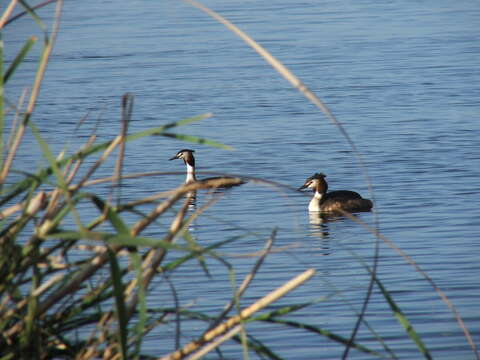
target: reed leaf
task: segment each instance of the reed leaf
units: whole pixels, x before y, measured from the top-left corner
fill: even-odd
[[[190,247],[190,248],[195,249],[196,256],[195,256],[198,261],[199,264],[202,269],[207,277],[211,277],[211,276],[206,263],[205,258],[202,253],[202,252],[198,253],[199,249],[201,252],[202,248],[202,247],[198,245],[198,244],[193,236],[191,236],[189,232],[185,231],[183,235],[184,238],[187,242]]]
[[[128,319],[125,301],[124,296],[124,286],[122,281],[122,277],[119,265],[114,252],[109,249],[106,251],[108,251],[110,262],[111,275],[113,284],[116,309],[118,324],[118,335],[120,346],[122,359],[128,359],[127,354],[127,350],[128,346],[127,342],[128,336]]]
[[[248,320],[249,321],[264,321],[283,324],[300,328],[317,333],[337,342],[344,344],[348,343],[350,340],[332,333],[327,330],[311,325],[309,325],[292,321],[278,319],[278,317],[287,315],[294,312],[320,302],[324,301],[329,297],[323,297],[309,302],[284,306],[280,308],[258,316]],[[353,343],[350,345],[363,352],[371,353],[377,356],[383,356],[379,353],[357,344]]]
[[[168,123],[162,126],[149,129],[128,135],[126,139],[128,141],[136,140],[143,137],[148,136],[155,135],[159,135],[163,134],[167,130],[176,127],[185,125],[200,121],[207,118],[211,117],[213,115],[210,113],[204,114],[188,118],[181,120]]]
[[[42,137],[37,127],[29,120],[29,125],[41,149],[44,156],[48,161],[57,180],[57,186],[65,192],[67,191],[67,186],[64,178],[62,172],[61,172],[56,160],[47,143]]]
[[[138,293],[138,308],[139,320],[134,329],[134,331],[136,342],[135,352],[139,355],[147,317],[146,295],[143,280],[141,261],[140,255],[136,251],[130,253],[131,262],[136,273]],[[97,196],[92,196],[92,200],[101,212],[105,214],[112,225],[118,233],[125,236],[129,236],[130,230],[115,210],[101,199]],[[122,295],[121,307],[122,314],[125,318],[123,322],[119,325],[122,333],[121,337],[122,341],[126,335],[127,329],[122,329],[122,323],[128,322],[128,316],[125,301]],[[124,293],[124,287],[122,283],[122,293]],[[118,297],[115,289],[115,296]],[[121,284],[116,284],[117,288]],[[118,298],[115,302],[119,303]]]
[[[129,246],[149,247],[154,248],[159,248],[167,250],[175,250],[187,252],[192,252],[192,249],[187,247],[169,243],[164,241],[165,240],[144,237],[134,236],[127,234],[122,234],[88,231],[75,231],[61,230],[61,229],[56,232],[44,236],[48,239],[77,240],[82,240],[80,239],[104,242],[110,245]]]
[[[416,345],[419,350],[423,355],[427,359],[432,359],[431,355],[417,332],[414,329],[412,325],[408,319],[403,313],[400,308],[396,303],[393,298],[378,277],[373,275],[373,271],[363,259],[353,252],[351,252],[352,254],[373,278],[375,283],[379,288],[382,294],[389,305],[393,313],[400,325],[404,328],[408,335]]]
[[[4,168],[3,167],[4,141],[5,116],[4,105],[4,99],[5,91],[4,93],[5,77],[3,76],[4,60],[4,45],[1,28],[0,30],[0,169]],[[0,184],[0,189],[2,189],[2,185],[4,184]]]
[[[40,18],[35,12],[33,8],[30,7],[28,3],[27,3],[23,0],[19,0],[19,3],[24,7],[26,12],[30,15],[37,24],[39,27],[45,34],[46,41],[48,41],[47,31],[47,27],[46,26]]]
[[[233,150],[234,148],[232,147],[216,141],[198,137],[189,135],[177,134],[167,133],[163,133],[162,136],[168,137],[183,141],[197,144],[208,145],[210,146],[227,150]]]
[[[116,231],[120,234],[129,236],[130,230],[129,228],[115,210],[99,197],[93,194],[91,197],[92,202],[95,204],[102,214],[105,214],[107,218]]]
[[[31,36],[25,43],[22,48],[17,55],[8,68],[3,77],[3,84],[6,84],[11,76],[13,75],[15,71],[20,65],[23,61],[26,56],[38,39],[34,36]]]
[[[262,342],[255,337],[248,335],[247,342],[247,344],[248,348],[252,350],[263,358],[264,357],[275,360],[282,360],[283,358],[278,355]],[[242,339],[238,335],[233,337],[233,339],[239,343],[242,343]]]
[[[143,341],[143,336],[146,332],[146,328],[148,316],[147,312],[148,312],[146,297],[146,290],[143,279],[143,275],[141,263],[141,258],[139,252],[131,252],[130,256],[133,267],[136,273],[137,286],[138,290],[138,303],[137,307],[138,317],[138,321],[134,329],[134,334],[136,342],[135,350],[135,354],[139,355],[141,350],[141,346]]]
[[[194,258],[199,254],[209,252],[213,249],[217,248],[229,243],[237,240],[241,238],[245,237],[245,235],[239,235],[241,236],[236,236],[229,239],[217,242],[209,246],[196,251],[182,257],[171,262],[166,264],[167,265],[162,266],[162,271],[166,272],[168,271],[172,271],[187,261]]]
[[[403,313],[390,294],[377,277],[375,277],[375,281],[380,290],[382,294],[385,298],[398,322],[402,325],[410,338],[413,340],[419,350],[423,355],[427,359],[431,360],[432,357],[419,335],[414,329],[412,325],[408,319]]]
[[[341,336],[333,333],[329,331],[316,326],[298,322],[289,320],[284,320],[272,317],[273,318],[268,317],[262,320],[263,321],[283,325],[285,325],[296,328],[301,329],[321,335],[331,340],[344,345],[347,346],[348,344],[359,351],[378,357],[382,358],[385,357],[381,354],[362,345],[358,344],[354,342],[350,342],[350,339]]]

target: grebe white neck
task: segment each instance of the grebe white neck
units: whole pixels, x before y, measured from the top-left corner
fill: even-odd
[[[191,164],[186,163],[187,171],[186,181],[185,182],[187,183],[196,181],[195,171],[195,167],[190,165]]]
[[[321,208],[320,203],[323,195],[320,192],[316,191],[315,191],[314,195],[309,204],[308,210],[312,212],[317,212],[321,211]]]

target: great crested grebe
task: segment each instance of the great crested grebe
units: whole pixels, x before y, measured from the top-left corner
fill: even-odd
[[[186,165],[187,171],[185,183],[188,183],[198,181],[196,177],[195,170],[195,159],[193,155],[194,150],[188,149],[183,149],[178,151],[176,155],[168,160],[182,159]],[[201,179],[200,181],[211,180],[215,179],[228,178],[232,178],[228,176],[220,176],[218,177],[210,177],[205,179]],[[223,188],[228,187],[237,186],[246,183],[243,181],[237,184],[231,185],[222,186]]]
[[[361,195],[356,192],[347,190],[341,190],[329,192],[327,194],[328,185],[325,179],[326,175],[322,173],[315,173],[314,175],[306,179],[305,183],[298,190],[309,188],[314,190],[314,195],[309,204],[308,210],[312,212],[333,213],[341,213],[342,211],[351,212],[355,212],[370,211],[373,205],[371,200],[362,198]]]

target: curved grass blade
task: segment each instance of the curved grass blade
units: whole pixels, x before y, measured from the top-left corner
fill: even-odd
[[[79,229],[85,228],[81,222],[80,216],[76,210],[72,197],[68,189],[67,184],[62,172],[61,172],[56,160],[50,150],[48,145],[44,139],[42,138],[38,129],[31,120],[29,123],[30,127],[42,150],[43,154],[48,161],[57,180],[58,188],[61,189],[69,206],[74,219]]]
[[[77,231],[68,231],[61,230],[44,236],[49,239],[78,240],[84,239],[85,240],[90,240],[104,242],[110,245],[131,246],[162,248],[168,250],[175,250],[187,252],[193,252],[190,248],[169,243],[163,240],[134,236],[127,234],[115,234],[102,232],[84,231],[81,232]]]
[[[138,322],[134,328],[134,332],[136,340],[135,353],[140,354],[141,347],[143,339],[143,336],[146,332],[147,318],[148,320],[147,313],[146,290],[144,285],[140,254],[137,252],[131,252],[130,255],[133,266],[136,272],[136,276],[138,291]]]
[[[330,296],[325,296],[309,302],[284,306],[280,308],[258,316],[248,320],[249,321],[265,321],[275,323],[279,323],[290,326],[304,329],[308,331],[314,332],[324,336],[332,340],[346,345],[350,340],[340,336],[330,332],[330,331],[319,328],[315,326],[287,320],[278,319],[279,316],[283,316],[320,302],[327,300]],[[382,357],[384,356],[375,351],[358,344],[352,343],[351,346],[363,352],[369,353],[376,356]]]
[[[377,276],[373,276],[374,270],[360,257],[354,252],[350,251],[350,252],[359,262],[371,276],[389,305],[393,313],[400,325],[404,328],[408,335],[417,346],[417,347],[426,359],[432,359],[432,357],[425,345],[418,334],[414,329],[412,325],[396,303],[393,298]]]
[[[172,271],[187,261],[194,258],[199,254],[209,252],[213,249],[220,247],[228,243],[229,243],[237,240],[247,235],[239,235],[241,236],[236,236],[226,240],[220,241],[200,250],[198,250],[178,259],[171,262],[162,267],[162,272]]]
[[[26,42],[8,68],[3,77],[3,84],[6,84],[15,71],[18,67],[23,61],[25,57],[37,41],[37,37],[33,36],[31,36]]]
[[[67,191],[67,186],[64,178],[62,172],[61,172],[56,160],[51,151],[46,141],[41,137],[40,132],[36,126],[30,120],[29,124],[34,135],[42,151],[44,156],[48,161],[57,180],[58,187],[64,191]]]
[[[263,357],[265,356],[270,359],[278,360],[282,360],[283,358],[276,354],[268,347],[262,342],[256,338],[249,334],[247,340],[247,344],[248,348],[254,351],[259,355]],[[235,336],[232,338],[236,341],[241,344],[242,340],[239,336]]]
[[[115,210],[99,197],[93,194],[91,197],[92,202],[97,206],[101,213],[105,214],[107,218],[112,225],[119,234],[126,235],[130,234],[130,230],[128,227]]]
[[[32,8],[23,0],[19,0],[20,4],[24,7],[26,11],[34,20],[40,28],[45,34],[46,40],[48,41],[47,31],[47,27],[46,26],[35,12],[33,8]]]
[[[385,356],[362,345],[358,344],[354,342],[350,342],[350,339],[335,334],[327,330],[311,325],[294,321],[289,320],[285,320],[269,317],[259,320],[263,321],[284,325],[301,329],[321,335],[333,341],[346,345],[350,344],[351,347],[368,354],[378,357],[382,358]],[[251,320],[262,318],[260,317]]]
[[[198,244],[193,236],[191,236],[189,232],[185,231],[183,234],[184,238],[192,249],[197,249],[201,251],[202,249]],[[210,273],[207,266],[205,259],[202,253],[201,253],[196,256],[196,257],[200,266],[203,270],[207,277],[211,277]]]
[[[229,150],[233,150],[234,148],[216,141],[198,137],[189,135],[178,134],[166,133],[162,133],[161,136],[163,136],[173,138],[180,140],[197,144],[207,145],[218,148]]]
[[[28,11],[24,11],[8,19],[4,24],[6,26],[27,14],[28,14]],[[31,8],[33,10],[35,10],[45,6],[49,4],[58,1],[56,0],[47,0],[42,3],[36,5]]]
[[[4,134],[5,120],[4,101],[4,97],[5,93],[4,88],[5,82],[3,74],[4,62],[4,44],[2,36],[1,27],[0,28],[0,169],[4,168],[3,167],[4,151],[5,144],[4,146]],[[0,184],[0,191],[1,189],[3,184]],[[1,18],[0,22],[2,22]]]
[[[214,114],[211,113],[208,113],[196,116],[173,122],[168,123],[162,126],[149,129],[132,134],[131,134],[126,137],[126,141],[137,140],[135,139],[141,138],[147,136],[156,135],[160,135],[166,130],[179,126],[181,126],[200,121],[204,119],[209,118]]]
[[[419,350],[425,358],[430,360],[433,359],[431,355],[423,342],[418,334],[414,329],[412,325],[395,302],[389,293],[377,277],[375,277],[375,281],[389,305],[398,321],[404,328],[408,335],[414,342]]]

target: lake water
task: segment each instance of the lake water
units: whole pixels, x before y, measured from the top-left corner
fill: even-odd
[[[346,129],[365,159],[373,185],[380,231],[417,262],[453,302],[478,345],[480,341],[480,212],[478,204],[480,189],[480,43],[478,39],[480,8],[479,1],[346,1],[298,2],[212,1],[204,3],[236,24],[276,56],[326,103]],[[195,148],[199,170],[224,172],[263,178],[298,188],[313,172],[325,172],[331,189],[351,189],[371,198],[364,175],[347,142],[331,123],[238,38],[194,7],[178,1],[66,1],[60,33],[33,120],[41,127],[45,137],[57,151],[68,141],[73,149],[83,143],[98,122],[97,135],[103,142],[118,134],[121,95],[128,91],[136,96],[130,132],[138,131],[207,112],[215,113],[213,117],[174,131],[203,137],[234,146],[234,152],[154,136],[128,145],[125,172],[162,171],[184,171],[181,161],[166,161],[181,148]],[[321,223],[311,222],[307,211],[309,196],[283,189],[251,183],[230,191],[191,226],[191,233],[203,247],[245,232],[245,227],[256,232],[227,244],[219,250],[234,265],[238,283],[250,270],[256,258],[240,256],[260,251],[273,228],[279,227],[274,246],[283,250],[270,254],[241,303],[244,307],[308,268],[318,269],[314,278],[278,302],[279,306],[328,297],[290,317],[348,338],[365,297],[369,276],[355,256],[360,256],[371,265],[376,238],[350,219]],[[435,359],[471,359],[475,357],[454,317],[429,284],[389,247],[382,242],[378,275],[418,332]],[[226,267],[211,259],[207,261],[211,279],[203,273],[197,263],[190,262],[172,276],[181,305],[216,315],[232,293]],[[248,324],[247,331],[286,359],[332,359],[341,357],[343,347],[319,335],[272,324]],[[400,359],[422,358],[395,318],[376,288],[365,317]],[[183,174],[135,180],[121,192],[127,200],[174,188],[183,181]],[[7,60],[38,27],[26,17],[5,29],[4,36]],[[144,351],[156,357],[173,350],[175,326],[161,326],[146,339]],[[34,57],[7,87],[7,96],[15,102],[22,89],[30,84]],[[173,306],[169,286],[159,278],[148,304],[151,308]],[[34,172],[39,151],[33,141],[21,151],[15,167]],[[186,343],[205,329],[205,324],[188,322],[182,325],[182,343]],[[357,336],[357,342],[385,353],[364,325]],[[223,346],[227,358],[242,358],[241,347],[229,342]],[[88,113],[88,122],[74,135],[75,124]],[[374,227],[374,215],[366,212],[359,218]],[[368,360],[371,356],[352,350],[349,357]],[[209,196],[201,193],[197,203],[203,204]],[[48,18],[52,8],[39,12]],[[111,174],[111,167],[106,167],[103,174]]]

